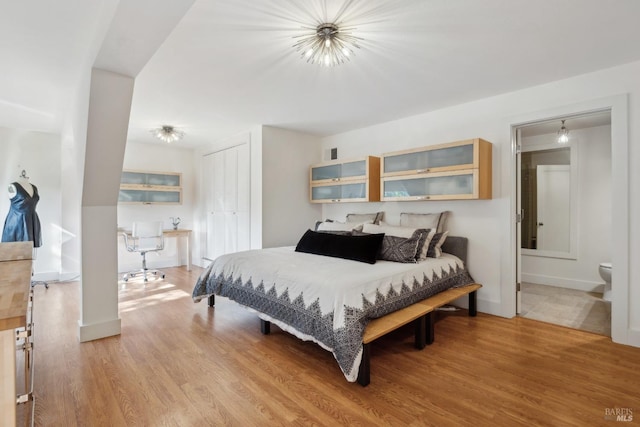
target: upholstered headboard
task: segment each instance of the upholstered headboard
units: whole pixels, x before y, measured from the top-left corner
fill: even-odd
[[[462,260],[467,265],[467,259],[468,239],[465,237],[451,236],[447,236],[445,241],[441,248],[443,252],[451,254],[456,256]]]

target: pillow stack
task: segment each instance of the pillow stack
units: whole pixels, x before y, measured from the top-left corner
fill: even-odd
[[[401,213],[400,226],[394,226],[381,221],[384,212],[379,212],[368,214],[348,214],[346,223],[329,220],[317,221],[314,231],[308,230],[299,242],[296,251],[343,258],[364,262],[373,263],[378,259],[404,263],[415,263],[430,258],[439,258],[442,254],[442,247],[449,232],[445,229],[449,212],[423,214],[417,213]],[[378,236],[365,239],[360,238],[368,236]]]
[[[369,234],[374,234],[385,233],[379,257],[382,259],[397,262],[416,262],[426,259],[430,242],[435,234],[435,230],[393,226],[381,222],[381,225],[369,224],[363,225],[363,232]]]
[[[437,213],[428,213],[424,214],[418,213],[401,213],[400,220],[400,225],[406,227],[412,227],[435,228],[437,233],[433,236],[432,241],[427,253],[427,257],[439,258],[442,254],[441,248],[445,241],[448,234],[446,227],[447,222],[450,211],[444,211]]]

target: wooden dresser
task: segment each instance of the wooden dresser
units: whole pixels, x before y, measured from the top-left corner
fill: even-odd
[[[18,331],[30,331],[30,317],[28,313],[30,309],[30,302],[32,263],[32,242],[13,242],[11,243],[0,243],[0,425],[5,426],[16,425],[17,394],[16,373],[16,345],[19,336]],[[28,337],[26,343],[28,348]]]

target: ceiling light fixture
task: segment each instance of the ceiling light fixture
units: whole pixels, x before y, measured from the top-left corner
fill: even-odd
[[[154,129],[150,131],[155,137],[167,143],[171,143],[180,140],[184,136],[184,132],[177,130],[174,126],[163,125],[162,127]]]
[[[352,35],[352,31],[356,28],[348,27],[342,27],[334,23],[321,23],[316,28],[308,27],[302,27],[308,32],[294,37],[300,39],[294,45],[297,51],[301,53],[302,58],[309,62],[329,67],[339,65],[349,60],[351,56],[355,55],[354,49],[360,49],[358,42],[363,39]]]
[[[562,124],[562,125],[560,129],[557,133],[558,135],[557,142],[561,144],[566,144],[569,140],[569,131],[565,126],[565,120],[561,120]]]

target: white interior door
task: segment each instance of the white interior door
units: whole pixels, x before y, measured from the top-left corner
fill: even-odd
[[[249,144],[244,144],[237,147],[237,206],[236,210],[237,232],[237,251],[249,250],[251,241],[250,236],[250,153]]]
[[[570,165],[537,165],[537,249],[542,250],[565,252],[570,251],[571,203],[571,170]]]
[[[205,197],[208,198],[205,202],[207,223],[207,230],[205,254],[206,259],[212,260],[223,254],[250,249],[250,182],[249,149],[248,143],[208,155],[203,158]]]

